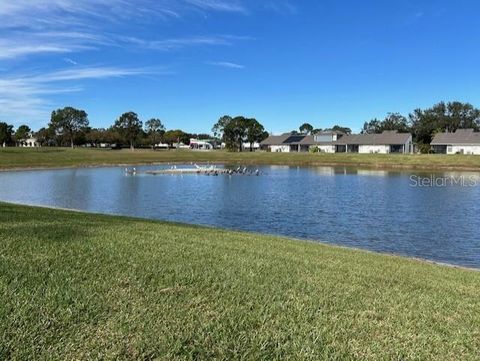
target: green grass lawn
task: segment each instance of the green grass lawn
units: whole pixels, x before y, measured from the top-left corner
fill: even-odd
[[[80,148],[76,149],[62,148],[39,148],[35,149],[21,148],[0,148],[0,169],[47,167],[66,167],[129,164],[145,164],[171,162],[228,162],[238,164],[316,165],[339,165],[372,168],[438,169],[480,170],[480,156],[456,155],[391,155],[369,154],[323,154],[291,153],[268,153],[264,152],[252,153],[248,152],[240,153],[229,153],[224,151],[202,152],[172,150],[168,151],[137,150],[133,152],[126,150],[117,151]]]
[[[0,204],[0,359],[165,359],[313,359],[477,359],[480,346],[480,273],[429,264],[413,260],[280,238],[151,221]]]

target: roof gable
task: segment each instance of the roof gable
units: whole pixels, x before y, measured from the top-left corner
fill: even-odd
[[[451,145],[455,144],[470,145],[468,144],[476,145],[480,145],[480,133],[476,132],[472,129],[459,129],[454,133],[437,133],[433,139],[430,145]]]
[[[356,145],[391,145],[404,144],[408,142],[412,137],[410,133],[399,133],[396,131],[385,131],[380,134],[367,134],[349,135],[345,135],[337,140],[336,144],[343,145],[347,144]]]

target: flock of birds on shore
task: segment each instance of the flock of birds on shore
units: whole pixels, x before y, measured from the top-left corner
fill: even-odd
[[[228,175],[230,176],[235,175],[258,176],[262,173],[260,171],[258,168],[254,169],[247,168],[246,166],[240,166],[234,169],[218,168],[217,169],[216,165],[205,167],[198,166],[197,164],[193,164],[195,168],[177,168],[176,164],[169,168],[156,171],[148,171],[144,173],[149,174],[180,174],[178,175],[187,174],[198,174],[210,176]],[[125,168],[125,175],[136,175],[138,174],[137,170],[134,166],[133,168]]]
[[[255,170],[240,166],[235,169],[225,169],[221,168],[219,169],[214,166],[206,168],[202,168],[195,164],[196,169],[198,174],[210,175],[217,176],[221,174],[230,175],[250,175],[259,176],[260,174],[259,168]],[[173,169],[177,169],[175,165]]]

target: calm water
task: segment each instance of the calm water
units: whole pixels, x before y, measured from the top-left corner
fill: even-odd
[[[126,176],[122,168],[78,169],[0,173],[0,200],[36,205],[52,206],[107,213],[214,226],[310,239],[336,244],[417,257],[448,263],[480,268],[480,174],[468,173],[420,173],[352,170],[326,167],[314,168],[279,167],[261,167],[262,176],[218,176],[186,175],[182,176],[162,175],[148,175]],[[419,177],[428,178],[433,176],[448,184],[444,187],[412,187]],[[462,179],[465,185],[453,184],[452,179]],[[139,171],[152,167],[138,167]]]

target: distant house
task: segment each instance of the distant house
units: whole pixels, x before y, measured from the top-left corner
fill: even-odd
[[[289,133],[285,133],[277,136],[273,135],[269,136],[267,139],[263,140],[260,144],[260,148],[263,150],[274,152],[290,152],[290,145],[285,143],[285,141],[292,135]]]
[[[412,153],[413,149],[412,135],[409,133],[398,133],[398,131],[385,131],[380,134],[345,135],[338,139],[335,143],[337,153],[359,153],[363,154],[374,153],[382,154],[399,153]]]
[[[431,145],[435,153],[444,154],[465,154],[480,155],[480,133],[476,132],[472,129],[459,129],[452,133],[437,133],[431,143]]]
[[[321,132],[313,135],[313,146],[317,148],[321,153],[336,153],[336,143],[339,139],[345,135],[344,133],[335,131],[329,132]]]
[[[313,135],[299,135],[287,133],[279,136],[270,136],[261,143],[261,149],[273,152],[307,152],[311,149],[315,148],[321,152],[326,153],[380,153],[384,154],[395,153],[411,153],[413,149],[412,140],[412,135],[408,133],[399,133],[396,131],[386,131],[381,134],[371,134],[349,135],[339,132],[324,132]]]
[[[41,145],[37,138],[30,136],[29,138],[21,140],[18,143],[20,147],[40,147]]]
[[[255,151],[259,149],[260,149],[260,143],[255,142],[251,144],[252,143],[246,142],[245,141],[242,145],[243,150],[246,151],[250,150],[251,148],[254,152]]]
[[[214,148],[210,141],[206,140],[200,140],[191,138],[190,141],[190,149],[197,150],[213,150]]]
[[[311,146],[314,145],[314,141],[313,136],[298,134],[287,133],[277,136],[270,136],[266,139],[260,143],[260,149],[267,150],[273,152],[308,152]]]
[[[154,145],[154,148],[157,149],[169,149],[170,147],[170,145],[166,143],[161,143],[161,142],[159,143]]]
[[[244,151],[248,151],[251,149],[254,151],[256,151],[260,149],[261,148],[261,144],[256,142],[252,143],[252,144],[248,142],[243,142],[242,145],[242,150]],[[224,142],[222,142],[219,147],[221,149],[226,149],[226,143]]]

